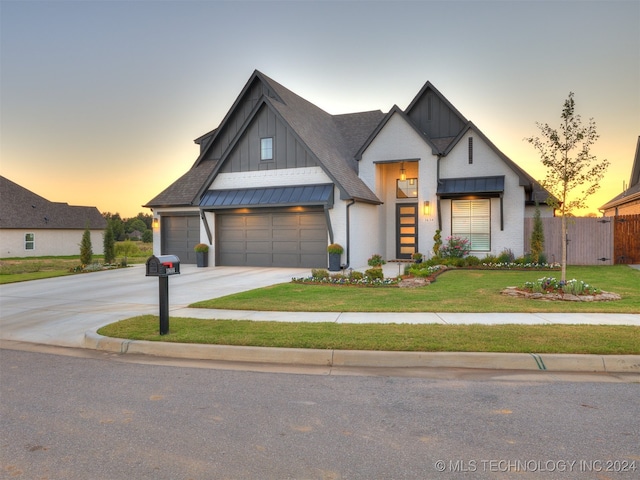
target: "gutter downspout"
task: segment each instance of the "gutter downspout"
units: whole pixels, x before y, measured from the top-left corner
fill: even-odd
[[[438,221],[438,230],[442,231],[441,210],[441,200],[439,195],[437,195],[436,206]],[[437,184],[439,187],[440,181],[440,165],[441,155],[437,155],[437,170],[436,174]]]
[[[334,243],[334,233],[332,227],[329,211],[329,207],[325,204],[323,209],[327,226],[328,228],[329,238],[329,242],[330,244]]]
[[[208,222],[206,218],[205,211],[201,209],[200,212],[200,216],[202,221],[204,225],[208,240],[210,245],[213,245],[212,233],[211,232]]]
[[[350,213],[349,208],[357,202],[353,199],[347,204],[346,211],[346,264],[341,269],[346,270],[350,265]]]

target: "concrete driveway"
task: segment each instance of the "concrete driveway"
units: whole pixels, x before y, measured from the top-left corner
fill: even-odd
[[[142,314],[158,314],[159,288],[158,278],[146,277],[144,265],[136,265],[129,268],[10,284],[0,286],[0,339],[73,347],[83,347],[85,332],[116,321]],[[185,307],[190,303],[261,287],[290,281],[292,277],[309,276],[310,269],[278,268],[227,267],[198,268],[194,265],[181,265],[181,274],[169,277],[169,301],[170,313]]]

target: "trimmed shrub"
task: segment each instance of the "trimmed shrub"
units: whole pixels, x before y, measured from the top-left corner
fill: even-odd
[[[353,270],[355,271],[351,271],[349,275],[349,279],[352,281],[358,281],[363,279],[364,278],[364,274],[361,272],[357,271]]]
[[[488,254],[482,259],[482,263],[490,264],[494,264],[499,263],[498,257],[497,256]]]
[[[372,267],[378,267],[384,265],[386,262],[382,257],[380,254],[373,254],[368,260],[368,265]]]
[[[465,266],[476,266],[480,265],[481,261],[480,260],[477,256],[470,255],[470,256],[465,257]]]
[[[504,249],[498,257],[498,263],[513,263],[515,259],[515,256],[511,250],[512,249]]]
[[[369,279],[372,280],[377,280],[375,279],[383,280],[384,276],[383,274],[383,270],[380,268],[375,268],[375,267],[369,269],[365,271],[364,276]]]
[[[312,274],[312,278],[317,279],[326,279],[330,278],[330,275],[327,269],[312,269],[311,274]]]

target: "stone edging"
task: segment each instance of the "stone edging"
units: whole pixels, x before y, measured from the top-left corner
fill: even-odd
[[[563,301],[586,302],[608,301],[621,300],[621,295],[614,293],[601,291],[601,293],[593,295],[576,295],[560,293],[535,293],[522,290],[517,287],[508,287],[501,291],[501,294],[509,296],[546,301]]]

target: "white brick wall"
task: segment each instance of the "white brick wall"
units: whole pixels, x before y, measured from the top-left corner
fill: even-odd
[[[321,167],[309,167],[307,168],[296,168],[230,173],[221,173],[215,179],[210,188],[212,190],[217,190],[282,186],[292,186],[310,184],[322,184],[333,183]]]
[[[471,252],[481,258],[487,254],[498,255],[505,249],[510,249],[517,256],[523,255],[524,235],[525,196],[524,187],[520,186],[518,175],[479,137],[470,133],[462,138],[449,154],[441,160],[441,178],[477,177],[505,175],[505,189],[503,201],[503,218],[504,230],[500,231],[500,200],[496,198],[491,200],[491,252]],[[450,201],[442,200],[443,228],[443,241],[450,231]],[[473,137],[473,163],[469,165],[468,152],[468,137]]]
[[[436,197],[437,184],[436,177],[437,157],[433,155],[430,147],[419,134],[398,115],[393,115],[388,122],[364,153],[360,165],[360,177],[373,189],[384,204],[378,207],[378,229],[377,238],[370,240],[369,252],[364,260],[374,253],[380,253],[386,259],[394,259],[396,255],[396,227],[395,223],[396,203],[418,203],[418,250],[428,257],[432,255],[433,237],[437,228]],[[408,178],[418,177],[418,195],[417,199],[397,200],[396,195],[396,185],[402,160],[415,160],[411,162],[403,162]],[[423,211],[424,201],[430,201],[430,213],[426,216]]]
[[[387,258],[395,258],[395,205],[405,201],[396,199],[395,186],[399,173],[400,163],[381,163],[397,160],[419,159],[419,162],[404,162],[408,178],[418,176],[418,198],[406,201],[418,203],[419,213],[418,235],[419,251],[428,257],[432,256],[433,238],[438,227],[437,216],[437,157],[433,155],[430,146],[398,115],[394,115],[364,153],[360,165],[360,177],[374,190],[384,203],[379,209],[381,213],[378,219],[382,254]],[[471,133],[461,139],[449,154],[440,160],[440,178],[479,177],[505,175],[505,190],[503,202],[503,230],[500,229],[500,202],[498,198],[491,200],[491,252],[476,252],[480,258],[489,253],[497,255],[509,247],[516,256],[523,254],[524,240],[523,216],[533,215],[533,210],[525,208],[525,189],[519,185],[519,177],[480,137]],[[443,199],[441,205],[442,239],[450,235],[451,202]],[[468,139],[473,135],[473,164],[468,163]],[[429,216],[422,213],[425,199],[431,204]],[[546,208],[541,215],[553,215]]]

